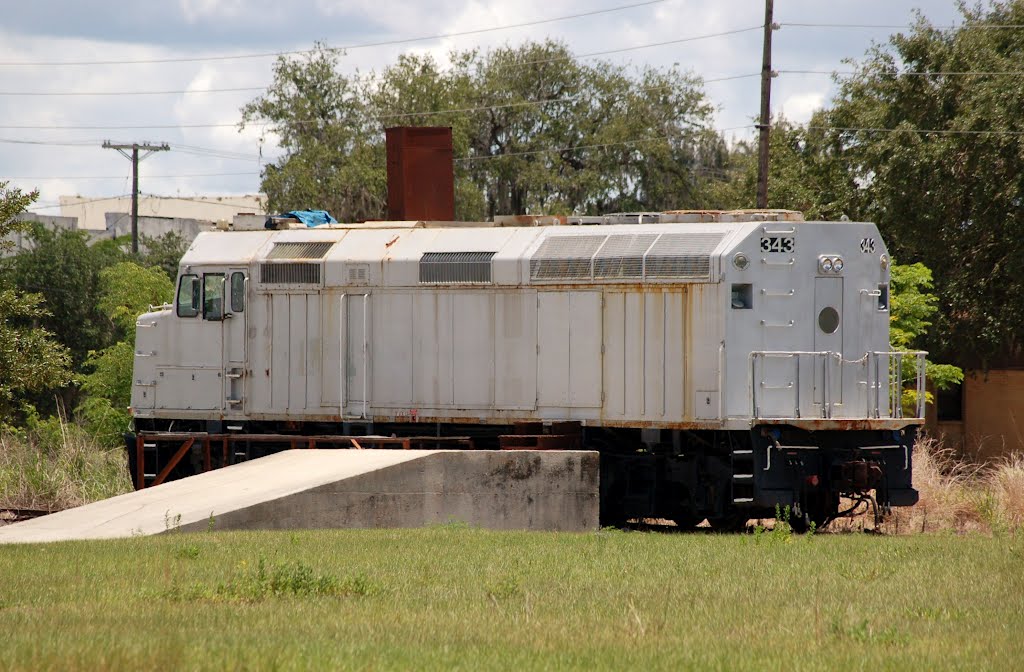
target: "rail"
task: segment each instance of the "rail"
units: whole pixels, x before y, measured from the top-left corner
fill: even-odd
[[[840,398],[850,394],[852,387],[843,388],[843,375],[853,375],[859,389],[863,389],[863,416],[856,417],[893,419],[908,417],[923,419],[925,412],[925,351],[874,351],[854,360],[844,359],[841,354],[831,351],[753,351],[750,356],[750,383],[753,419],[788,417],[798,418],[810,416],[832,419]],[[792,366],[783,365],[781,380],[771,380],[766,373],[768,361],[780,360]],[[913,392],[913,415],[904,415],[904,392]],[[769,395],[774,395],[774,412],[765,409]],[[853,401],[862,396],[854,393]]]

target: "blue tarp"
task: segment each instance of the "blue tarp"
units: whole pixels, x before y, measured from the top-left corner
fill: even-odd
[[[313,227],[326,224],[333,224],[338,222],[325,210],[297,210],[283,213],[276,217],[292,217],[297,219],[308,227]],[[268,218],[264,228],[273,228],[272,220]]]

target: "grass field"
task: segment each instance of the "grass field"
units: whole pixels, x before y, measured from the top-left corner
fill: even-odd
[[[448,526],[434,529],[402,530],[169,534],[154,538],[0,547],[0,669],[467,669],[870,669],[1015,669],[1024,662],[1024,539],[1011,535],[823,535],[800,537],[768,532],[753,535],[671,534],[607,531],[585,534],[503,533]]]

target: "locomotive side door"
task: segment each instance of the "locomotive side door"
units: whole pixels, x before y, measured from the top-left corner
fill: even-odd
[[[826,352],[834,353],[826,357],[815,357],[814,369],[814,404],[842,405],[842,384],[843,326],[842,322],[843,310],[843,277],[816,277],[815,281],[814,294],[815,305],[813,318],[814,340],[814,351],[819,352]]]
[[[247,270],[243,268],[231,268],[225,272],[223,297],[224,309],[222,327],[222,346],[224,405],[225,411],[241,413],[245,410],[245,382],[247,361],[246,354],[246,305],[248,297],[248,277]]]
[[[342,416],[346,418],[366,418],[369,410],[370,356],[370,293],[341,294],[341,332],[342,341],[340,382],[340,389]]]

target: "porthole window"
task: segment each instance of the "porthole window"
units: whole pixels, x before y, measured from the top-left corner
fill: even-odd
[[[825,307],[819,312],[818,319],[818,324],[821,331],[827,334],[835,333],[838,329],[840,324],[840,316],[837,310],[832,307]]]

